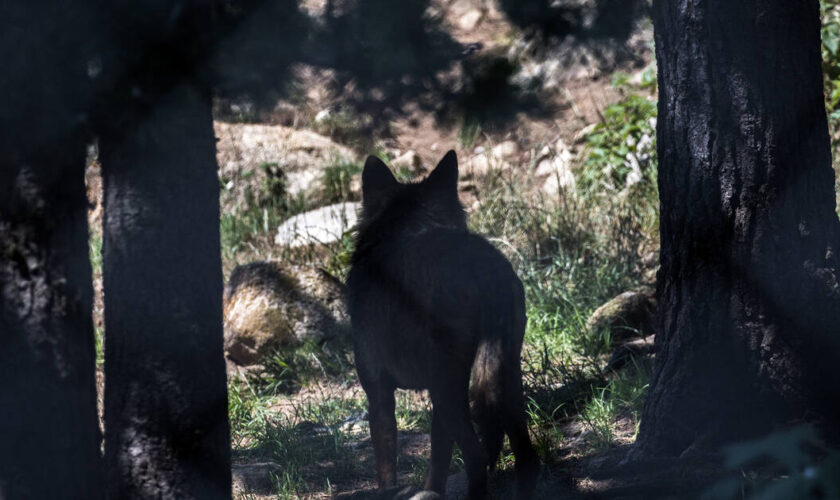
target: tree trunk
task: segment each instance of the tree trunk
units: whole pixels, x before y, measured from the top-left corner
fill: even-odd
[[[658,290],[660,312],[656,362],[635,450],[649,455],[681,453],[693,444],[718,444],[767,430],[772,425],[813,411],[837,423],[840,353],[840,294],[837,253],[840,241],[822,84],[818,2],[811,0],[656,0],[653,7],[660,94],[658,132],[661,256]]]
[[[105,324],[106,333],[105,454],[109,498],[229,498],[231,493],[230,448],[222,332],[222,279],[219,231],[219,192],[209,91],[185,81],[147,99],[143,87],[134,105],[118,111],[100,137],[105,202],[104,251]]]
[[[5,2],[0,5],[0,58],[5,64],[0,76],[0,251],[0,498],[100,498],[100,436],[96,407],[94,339],[92,317],[92,278],[89,258],[84,177],[87,136],[83,120],[87,94],[81,43],[75,30],[83,30],[84,10],[50,2]]]

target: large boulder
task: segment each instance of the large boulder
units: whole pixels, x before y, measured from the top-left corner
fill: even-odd
[[[294,248],[304,246],[316,244],[328,244],[341,240],[342,236],[356,224],[361,206],[359,202],[342,202],[320,208],[296,215],[284,221],[278,229],[275,239],[275,244]]]
[[[655,333],[657,310],[657,305],[654,287],[644,286],[620,294],[595,310],[586,323],[586,328],[592,335],[608,331],[613,341],[621,341],[638,336],[638,332],[645,334]]]
[[[236,267],[233,271],[224,292],[224,340],[226,355],[233,362],[239,365],[252,365],[258,363],[262,357],[278,349],[292,347],[306,341],[318,341],[337,336],[344,330],[348,318],[344,298],[343,284],[324,271],[317,268],[285,265],[278,262],[267,261],[252,263]]]
[[[335,164],[339,160],[355,159],[355,153],[348,148],[314,132],[276,125],[228,123],[216,121],[213,126],[217,139],[217,161],[219,165],[219,175],[223,189],[222,203],[224,211],[231,212],[255,202],[260,204],[270,197],[277,196],[279,190],[291,198],[303,197],[311,202],[320,202],[321,181],[325,167]]]

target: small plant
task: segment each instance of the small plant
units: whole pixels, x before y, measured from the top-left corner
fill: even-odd
[[[618,192],[631,185],[642,182],[655,186],[656,176],[656,102],[648,97],[632,94],[607,108],[602,112],[603,119],[586,138],[587,157],[580,176],[580,185],[587,190],[604,190],[608,192]]]
[[[591,398],[580,413],[580,417],[588,431],[591,433],[591,441],[597,449],[603,449],[608,447],[614,443],[614,434],[613,430],[614,422],[617,416],[617,409],[614,400],[611,398],[607,388],[602,389],[594,391]]]
[[[89,238],[89,258],[91,265],[93,275],[97,276],[102,274],[103,265],[102,252],[102,235],[97,231],[93,231]]]
[[[460,127],[458,135],[458,141],[461,147],[465,149],[472,149],[480,137],[482,132],[481,124],[476,120],[465,119]]]
[[[321,185],[325,202],[330,203],[336,203],[342,201],[356,200],[359,196],[351,192],[351,185],[353,177],[361,172],[362,166],[356,162],[339,159],[324,168],[321,179]]]

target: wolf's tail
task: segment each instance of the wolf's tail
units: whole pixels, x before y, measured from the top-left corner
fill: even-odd
[[[473,402],[473,418],[477,425],[480,437],[488,456],[491,470],[495,468],[502,446],[504,435],[507,434],[516,459],[515,468],[517,479],[517,498],[529,498],[533,492],[539,469],[539,460],[529,438],[527,417],[521,377],[521,351],[525,329],[525,312],[524,295],[521,284],[516,280],[514,308],[504,304],[486,308],[482,315],[483,340],[479,344],[473,367],[471,390],[471,398]]]
[[[503,349],[500,338],[486,339],[479,345],[473,368],[471,387],[473,406],[473,418],[478,428],[479,435],[487,453],[491,469],[495,467],[502,446],[504,435],[501,410],[504,405],[505,392],[503,386],[505,377],[503,371]]]

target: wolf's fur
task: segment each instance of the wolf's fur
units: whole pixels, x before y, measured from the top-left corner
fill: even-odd
[[[460,445],[468,474],[470,499],[485,497],[487,466],[494,467],[506,432],[516,457],[517,497],[526,498],[532,495],[539,462],[529,439],[521,381],[520,356],[526,320],[523,287],[506,258],[483,238],[467,231],[465,214],[457,196],[457,159],[451,150],[425,180],[416,184],[399,184],[384,164],[375,157],[368,158],[363,173],[363,210],[347,286],[353,330],[356,366],[369,402],[370,422],[380,489],[396,485],[396,431],[394,388],[428,389],[433,403],[432,456],[425,487],[443,494],[454,441]],[[474,401],[473,414],[482,437],[480,442],[470,422],[469,391]]]

